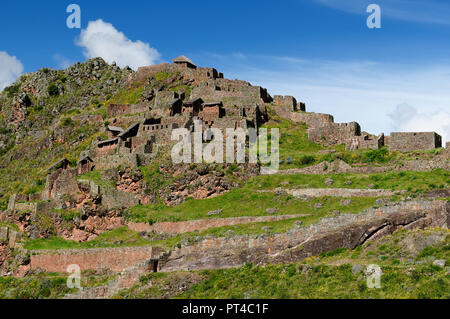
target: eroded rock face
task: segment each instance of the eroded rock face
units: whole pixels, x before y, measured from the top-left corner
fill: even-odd
[[[0,244],[0,276],[9,276],[13,275],[19,277],[23,277],[27,275],[30,269],[30,256],[28,251],[24,249],[21,245],[16,245],[13,249],[9,244]]]

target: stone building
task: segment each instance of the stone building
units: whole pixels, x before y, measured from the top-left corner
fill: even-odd
[[[43,200],[53,199],[57,198],[66,194],[75,194],[78,190],[78,185],[75,179],[77,175],[77,169],[71,169],[69,165],[71,163],[66,159],[64,158],[51,166],[47,171],[46,183],[44,192],[42,195]]]
[[[119,116],[127,114],[136,114],[145,112],[149,110],[149,105],[146,103],[140,103],[138,104],[112,104],[108,105],[107,110],[107,117],[110,118]]]
[[[94,164],[93,160],[88,156],[83,156],[77,163],[77,171],[78,175],[82,175],[87,173],[93,170],[95,165]]]
[[[200,98],[195,98],[197,99],[190,100],[183,103],[182,114],[189,116],[195,117],[199,116],[200,113],[203,109],[203,100]]]
[[[442,147],[442,137],[434,132],[395,132],[391,134],[389,140],[389,149],[393,151],[400,151],[402,152],[418,150],[430,150]]]
[[[357,136],[349,139],[346,143],[346,149],[352,151],[354,151],[360,149],[378,149],[384,146],[385,144],[385,137],[383,133],[378,136],[376,136],[369,134],[365,133],[360,136]]]
[[[119,141],[118,137],[104,141],[101,141],[97,143],[96,148],[96,156],[102,156],[115,154]]]
[[[109,125],[107,128],[108,137],[109,139],[113,139],[115,138],[124,131],[122,128],[115,126]]]
[[[188,58],[183,55],[182,55],[173,60],[173,61],[176,65],[180,65],[180,66],[193,69],[197,69],[197,66]]]
[[[291,111],[297,111],[297,100],[292,96],[287,96],[275,95],[273,99],[274,104],[278,106],[282,106],[289,107],[287,108]]]
[[[348,140],[361,135],[361,129],[359,124],[355,122],[349,123],[328,123],[322,126],[318,127],[313,127],[308,129],[308,140],[312,142],[318,143],[325,142],[330,145],[334,145],[339,144],[346,143]]]
[[[204,109],[199,113],[199,118],[204,121],[206,125],[211,125],[225,115],[225,111],[224,111],[222,102],[220,101],[214,101],[216,102],[211,102],[203,103],[202,108]]]

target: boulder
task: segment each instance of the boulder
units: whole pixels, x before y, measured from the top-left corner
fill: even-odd
[[[218,209],[218,210],[208,212],[208,214],[206,215],[211,216],[218,215],[223,213],[223,210],[222,209]]]
[[[340,201],[340,205],[343,206],[347,206],[352,204],[353,202],[353,200],[349,199],[344,199]]]
[[[438,259],[440,260],[435,260],[433,263],[434,266],[445,267],[446,264],[446,260],[442,259]]]

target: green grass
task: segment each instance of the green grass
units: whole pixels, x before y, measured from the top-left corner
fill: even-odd
[[[297,187],[304,188],[350,188],[354,189],[361,188],[366,188],[370,185],[374,185],[374,188],[379,189],[404,190],[415,192],[429,191],[435,189],[443,189],[449,187],[450,175],[449,171],[442,169],[437,169],[430,172],[414,172],[410,171],[404,172],[391,172],[372,174],[340,174],[318,175],[299,174],[285,175],[269,175],[256,177],[249,181],[246,187],[256,189],[274,189],[278,187],[287,188],[293,188]],[[325,180],[330,178],[334,180],[334,184],[330,186],[325,185]],[[351,185],[347,185],[345,181],[352,181]],[[282,184],[283,183],[288,183],[288,185]]]
[[[19,227],[15,224],[10,223],[0,222],[0,227],[6,227],[16,231],[19,231]]]
[[[229,204],[230,212],[223,214],[222,218],[233,216],[267,216],[266,208],[277,208],[281,211],[275,215],[295,214],[302,215],[292,219],[270,222],[262,222],[213,228],[198,232],[192,232],[171,236],[161,239],[158,235],[154,235],[147,239],[140,238],[138,233],[130,230],[126,227],[122,227],[115,230],[104,233],[93,241],[80,243],[63,239],[59,237],[53,237],[46,239],[27,240],[24,248],[32,250],[44,250],[77,249],[134,246],[144,246],[148,245],[161,247],[172,248],[184,240],[192,241],[205,236],[221,237],[228,236],[230,232],[234,235],[256,235],[268,232],[264,228],[269,227],[271,233],[282,233],[294,227],[296,221],[302,221],[302,226],[306,227],[316,222],[321,218],[331,215],[334,210],[338,210],[342,213],[357,213],[374,205],[376,198],[353,198],[353,203],[347,206],[340,206],[341,198],[329,197],[317,198],[309,202],[298,200],[290,196],[282,196],[275,202],[263,201],[257,212],[241,212],[236,205]],[[137,221],[146,222],[150,219],[154,221],[181,220],[198,219],[198,209],[205,210],[205,207],[192,207],[189,215],[180,215],[175,212],[170,213],[170,209],[176,209],[180,207],[165,207],[166,211],[155,214],[145,211],[140,215],[135,215],[133,219]],[[317,209],[313,207],[317,203],[322,203],[323,207]],[[219,218],[216,216],[202,216],[202,219],[211,218]],[[261,198],[252,201],[252,203],[260,203]],[[258,194],[268,196],[274,196],[270,193]],[[192,200],[187,202],[197,203],[202,201]],[[231,209],[235,209],[232,213]]]
[[[298,299],[317,299],[330,298],[335,299],[410,298],[439,298],[446,299],[450,298],[449,285],[449,279],[444,269],[431,266],[418,267],[416,275],[408,275],[406,267],[384,266],[380,289],[371,289],[367,287],[366,278],[363,274],[352,274],[352,264],[333,266],[321,264],[313,265],[307,273],[302,273],[302,268],[297,264],[290,264],[286,265],[268,265],[264,267],[248,265],[236,269],[207,271],[203,274],[209,278],[177,297],[187,299],[240,299],[244,298],[261,299],[277,299],[281,298]]]
[[[130,88],[123,88],[119,90],[119,92],[114,95],[110,100],[106,101],[103,103],[104,105],[113,104],[137,104],[141,101],[142,97],[142,93],[145,88],[142,83],[133,83],[133,86]]]
[[[295,198],[289,195],[279,195],[269,192],[260,193],[246,188],[240,189],[234,189],[227,193],[213,198],[197,200],[193,199],[188,199],[180,205],[173,207],[169,207],[161,204],[157,205],[138,206],[131,208],[126,216],[128,219],[137,222],[149,222],[178,221],[219,218],[224,218],[246,216],[267,216],[266,209],[276,208],[280,211],[275,215],[300,214],[315,214],[319,211],[331,211],[337,209],[344,211],[350,211],[368,207],[375,204],[375,198],[355,198],[352,205],[340,207],[340,202],[343,198],[332,197],[316,198],[309,202],[303,201]],[[208,212],[212,211],[222,209],[222,214],[213,216],[208,216]],[[317,210],[312,206],[317,203],[321,203],[325,206]]]
[[[92,171],[85,174],[81,175],[77,177],[77,180],[88,180],[94,182],[96,185],[111,188],[115,188],[115,183],[112,181],[103,176],[101,171]]]
[[[66,285],[67,277],[63,276],[47,276],[43,274],[42,275],[23,278],[11,278],[13,277],[0,278],[0,299],[55,299],[64,297],[65,294],[72,292]]]
[[[115,247],[142,246],[149,245],[149,241],[147,241],[138,236],[138,233],[131,230],[124,226],[111,231],[105,232],[92,241],[79,243],[74,241],[65,240],[59,237],[53,237],[46,239],[27,240],[25,243],[24,248],[31,250],[49,250],[72,249],[102,248]]]
[[[360,198],[354,199],[352,204],[347,206],[340,206],[340,202],[341,198],[335,198],[328,197],[316,199],[310,202],[304,202],[304,211],[296,210],[289,213],[289,209],[295,210],[298,205],[302,202],[294,199],[280,204],[280,211],[277,215],[288,214],[304,214],[304,216],[300,216],[291,219],[279,221],[261,222],[212,228],[198,232],[194,232],[179,234],[166,239],[158,239],[157,237],[151,241],[152,246],[158,246],[170,248],[177,246],[180,242],[185,241],[193,242],[200,238],[208,236],[217,237],[224,237],[238,235],[257,235],[269,233],[273,234],[278,233],[283,233],[294,227],[297,221],[302,221],[302,227],[306,227],[317,222],[321,218],[331,216],[334,210],[338,210],[342,213],[357,213],[376,204],[374,198]],[[319,202],[325,205],[321,208],[316,209],[311,206]],[[261,215],[267,215],[266,213]]]

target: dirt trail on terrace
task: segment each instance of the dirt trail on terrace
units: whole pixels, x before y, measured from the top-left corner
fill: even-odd
[[[316,198],[329,196],[332,197],[388,197],[396,195],[400,195],[406,193],[406,191],[396,191],[380,189],[357,189],[335,188],[310,188],[308,189],[292,189],[294,190],[286,189],[267,190],[257,191],[260,192],[283,192],[287,194],[291,195],[295,197],[300,197],[304,196],[309,197],[316,197]]]
[[[413,171],[430,171],[441,168],[443,169],[450,170],[450,163],[447,157],[442,157],[435,160],[417,160],[405,161],[402,165],[397,164],[397,165],[390,164],[383,166],[352,166],[341,160],[336,160],[330,163],[325,161],[313,166],[302,168],[297,168],[284,170],[280,170],[275,174],[280,175],[305,174],[319,175],[347,173],[360,174],[368,174],[388,172]],[[272,173],[263,173],[263,175],[274,174]]]
[[[229,226],[254,223],[279,221],[307,216],[307,215],[296,214],[298,215],[286,215],[268,216],[246,217],[240,217],[216,219],[195,220],[175,222],[160,222],[150,225],[147,223],[129,223],[128,227],[132,230],[140,232],[144,231],[149,232],[172,234],[178,234],[197,231],[200,231],[212,228]]]

